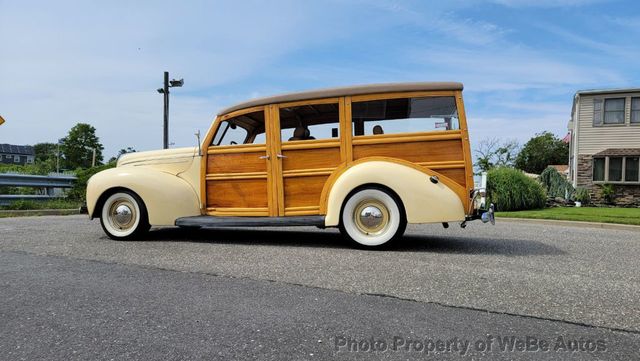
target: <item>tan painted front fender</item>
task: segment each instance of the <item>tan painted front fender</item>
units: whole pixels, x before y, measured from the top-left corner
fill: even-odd
[[[342,204],[351,191],[366,184],[379,184],[392,190],[400,197],[405,209],[408,223],[425,223],[463,221],[465,217],[464,206],[459,196],[445,182],[454,187],[453,181],[442,182],[443,176],[432,171],[433,175],[438,175],[441,181],[435,184],[430,181],[429,169],[416,169],[416,167],[398,160],[369,160],[353,165],[338,173],[333,184],[327,192],[325,226],[338,226]]]
[[[174,225],[176,219],[180,217],[201,215],[199,198],[193,187],[185,180],[177,176],[147,167],[124,166],[105,170],[98,173],[91,177],[87,185],[87,206],[90,215],[94,215],[94,210],[101,195],[114,188],[125,188],[131,190],[141,197],[148,211],[150,225]]]

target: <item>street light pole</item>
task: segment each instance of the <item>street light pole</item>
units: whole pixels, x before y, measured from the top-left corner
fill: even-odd
[[[156,89],[159,93],[163,94],[164,105],[163,116],[163,149],[168,149],[169,145],[169,92],[169,88],[174,87],[181,87],[184,83],[184,79],[177,80],[173,79],[169,81],[169,72],[165,70],[164,75],[163,88]]]
[[[169,129],[168,131],[169,121],[168,119],[169,115],[169,72],[165,70],[164,75],[164,85],[163,89],[164,107],[163,130],[163,149],[168,149],[169,145]]]

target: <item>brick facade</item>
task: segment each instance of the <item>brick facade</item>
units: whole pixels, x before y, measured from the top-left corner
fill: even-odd
[[[594,184],[592,172],[593,162],[593,155],[579,155],[577,162],[577,186],[589,189],[592,202],[596,204],[604,204],[604,200],[602,196],[602,188],[600,184]],[[615,205],[621,206],[640,207],[640,184],[614,184],[616,192],[614,199]]]

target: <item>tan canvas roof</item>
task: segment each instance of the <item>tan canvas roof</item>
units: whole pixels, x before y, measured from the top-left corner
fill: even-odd
[[[304,100],[368,94],[395,92],[418,91],[449,90],[463,90],[463,84],[456,82],[409,82],[405,83],[394,83],[363,85],[322,89],[284,94],[254,99],[240,103],[222,110],[217,115],[226,114],[238,110],[255,106]]]

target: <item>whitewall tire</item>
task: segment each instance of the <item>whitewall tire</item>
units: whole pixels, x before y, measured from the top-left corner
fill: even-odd
[[[148,216],[143,201],[134,193],[127,191],[120,191],[109,196],[105,201],[102,206],[100,221],[103,229],[110,238],[118,240],[132,239],[149,230]]]
[[[406,227],[406,220],[403,208],[398,198],[383,189],[371,187],[359,190],[350,196],[345,202],[342,209],[340,227],[342,234],[360,246],[370,248],[382,246],[402,236]]]

